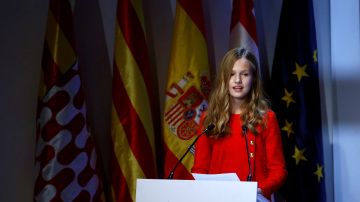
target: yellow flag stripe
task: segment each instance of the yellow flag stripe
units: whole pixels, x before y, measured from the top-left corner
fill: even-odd
[[[178,7],[178,13],[177,21],[183,22],[176,25],[174,25],[178,28],[174,30],[174,35],[176,36],[173,41],[173,46],[175,50],[171,54],[170,67],[168,75],[169,81],[175,81],[180,80],[182,76],[186,73],[186,69],[193,70],[199,70],[193,72],[196,78],[199,78],[201,70],[208,71],[208,57],[207,53],[206,42],[201,32],[192,21],[185,11],[180,7]],[[167,88],[169,88],[172,82],[167,83]],[[200,84],[199,80],[195,80],[199,82],[196,84]],[[186,41],[186,43],[183,42]]]
[[[115,62],[117,65],[121,77],[132,105],[136,111],[145,129],[152,149],[153,155],[155,158],[155,152],[154,131],[152,123],[151,108],[150,104],[149,97],[146,90],[146,85],[143,78],[138,66],[132,54],[128,48],[118,26],[117,25],[116,33],[116,37],[117,41],[115,44]]]
[[[46,39],[49,46],[49,49],[53,58],[53,60],[57,65],[61,73],[65,73],[69,68],[71,68],[74,63],[76,59],[76,55],[71,45],[60,28],[54,17],[52,12],[49,12],[48,18],[47,27]]]

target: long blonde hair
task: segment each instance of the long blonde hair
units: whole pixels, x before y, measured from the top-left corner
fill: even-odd
[[[215,138],[224,136],[230,132],[228,124],[231,113],[231,106],[229,90],[229,82],[234,64],[239,59],[243,58],[249,61],[253,71],[254,77],[251,89],[245,101],[244,113],[241,114],[241,118],[243,122],[254,134],[258,134],[255,127],[258,125],[264,127],[263,118],[269,108],[268,102],[265,98],[262,86],[258,63],[256,57],[249,51],[243,48],[236,48],[228,51],[224,56],[222,60],[219,72],[217,76],[215,85],[210,96],[208,108],[205,116],[203,125],[206,126],[212,123],[216,126],[215,127],[208,136],[215,137]]]

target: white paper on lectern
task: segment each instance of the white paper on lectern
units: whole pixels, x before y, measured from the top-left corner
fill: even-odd
[[[206,174],[192,173],[193,176],[195,180],[207,180],[224,181],[240,181],[236,173],[231,173],[213,174]]]
[[[210,180],[171,180],[141,179],[137,179],[136,202],[185,202],[183,201],[192,202],[237,202],[241,201],[254,202],[256,201],[256,192],[257,182],[216,181]]]
[[[231,173],[213,174],[204,174],[192,173],[193,176],[195,180],[206,180],[223,181],[240,181],[236,173]],[[257,202],[269,202],[269,200],[261,194],[257,194]]]

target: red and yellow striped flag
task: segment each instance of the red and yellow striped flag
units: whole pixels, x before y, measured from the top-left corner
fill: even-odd
[[[144,20],[141,2],[140,0],[118,0],[117,9],[117,22],[115,28],[115,45],[112,93],[113,97],[112,116],[112,138],[111,175],[111,180],[113,197],[115,201],[135,201],[136,178],[157,178],[155,155],[155,140],[152,113],[154,94],[151,79],[152,72],[151,71],[145,34]]]
[[[34,201],[82,201],[86,202],[102,200],[102,188],[97,165],[97,157],[94,142],[88,131],[85,111],[86,110],[79,70],[74,38],[72,10],[69,2],[62,0],[50,0],[47,24],[46,36],[44,44],[42,63],[41,79],[37,113],[37,138],[35,164],[36,164],[36,177],[34,189]]]
[[[231,20],[230,35],[230,48],[243,47],[251,51],[257,58],[259,61],[259,54],[257,42],[257,37],[256,24],[255,17],[254,4],[253,0],[233,0],[233,4]]]
[[[168,74],[168,79],[166,89],[166,96],[164,112],[163,131],[165,146],[164,150],[165,154],[164,163],[164,177],[168,176],[178,160],[184,153],[195,137],[199,122],[200,115],[207,107],[207,98],[210,90],[209,67],[206,41],[205,36],[205,27],[203,13],[202,1],[182,0],[178,0],[176,6],[176,10],[173,35],[172,49]],[[175,173],[174,178],[183,179],[192,179],[190,171],[193,164],[193,151],[183,158],[182,164],[179,164]]]

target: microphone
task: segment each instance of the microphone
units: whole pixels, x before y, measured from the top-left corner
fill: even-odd
[[[201,135],[206,134],[211,131],[211,130],[215,128],[215,125],[212,123],[210,123],[204,131],[196,137],[196,139],[191,143],[186,151],[183,155],[178,161],[175,165],[174,167],[171,171],[167,178],[168,179],[173,179],[175,171],[178,166],[186,155],[191,149],[195,143],[196,143],[200,136],[203,136]]]
[[[248,145],[247,131],[248,129],[246,125],[243,125],[242,127],[242,131],[245,137],[246,145],[246,150],[248,158],[248,164],[249,170],[247,178],[247,181],[251,181],[252,179],[252,170],[250,157]]]

